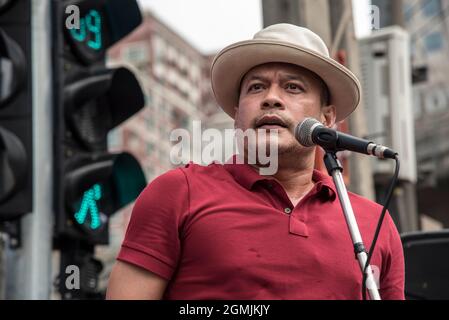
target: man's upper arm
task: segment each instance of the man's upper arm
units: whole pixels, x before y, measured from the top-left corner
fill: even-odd
[[[177,267],[181,245],[179,236],[182,226],[182,221],[189,211],[189,201],[187,181],[183,172],[179,168],[167,172],[153,180],[142,192],[137,199],[132,212],[124,240],[117,259],[145,269],[169,281]]]
[[[178,263],[180,252],[180,242],[179,235],[183,217],[188,213],[189,207],[188,188],[185,175],[180,169],[174,169],[160,176],[151,182],[143,191],[136,200],[124,240],[117,258],[117,262],[111,275],[109,297],[117,297],[123,294],[131,298],[139,298],[134,294],[146,298],[161,298],[167,283],[172,277]],[[129,287],[137,293],[128,292],[125,287]]]
[[[168,281],[161,277],[147,270],[122,261],[117,261],[113,269],[109,280],[106,299],[118,299],[123,300],[127,299],[142,300],[144,299],[151,300],[161,299],[164,293]]]
[[[390,248],[387,258],[385,262],[387,266],[385,269],[385,274],[382,278],[381,285],[381,296],[383,300],[404,300],[404,286],[405,274],[404,257],[401,239],[398,231],[389,213],[385,218],[385,223],[389,223],[389,239],[388,241]]]

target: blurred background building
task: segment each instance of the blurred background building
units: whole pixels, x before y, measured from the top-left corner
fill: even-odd
[[[213,98],[209,83],[209,59],[154,16],[147,10],[143,24],[126,38],[109,50],[109,65],[124,64],[134,69],[144,87],[146,98],[146,106],[138,115],[127,122],[110,137],[110,147],[127,149],[138,157],[145,169],[146,175],[149,180],[172,168],[169,155],[171,145],[170,140],[170,132],[176,128],[184,128],[191,131],[192,120],[204,120],[218,108],[212,103]]]
[[[410,35],[410,46],[413,77],[413,98],[418,176],[417,189],[418,211],[422,214],[424,227],[430,224],[434,227],[449,227],[448,199],[449,193],[449,142],[447,138],[449,134],[449,67],[447,60],[449,53],[449,0],[372,0],[373,4],[379,6],[381,13],[381,27],[386,27],[392,25],[398,25],[406,29]]]

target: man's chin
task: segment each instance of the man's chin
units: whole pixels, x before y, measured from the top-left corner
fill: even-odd
[[[293,154],[299,156],[309,153],[311,148],[307,148],[303,147],[298,143],[297,142],[283,143],[281,140],[278,145],[278,155],[291,155]]]
[[[282,144],[278,146],[278,155],[283,155],[292,153],[296,151],[297,153],[297,149],[294,146],[290,145],[282,145]]]
[[[297,146],[290,144],[286,144],[275,142],[277,143],[273,143],[269,141],[266,141],[265,146],[265,148],[261,147],[263,148],[260,151],[268,155],[274,153],[279,155],[294,152],[298,152]],[[262,146],[259,142],[258,147]],[[258,152],[259,152],[259,148],[257,148]]]

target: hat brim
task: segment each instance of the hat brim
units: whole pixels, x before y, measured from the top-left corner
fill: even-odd
[[[350,115],[356,108],[360,101],[360,83],[353,73],[345,67],[332,59],[324,57],[313,51],[302,47],[279,41],[255,40],[249,40],[236,43],[223,49],[214,59],[211,69],[211,75],[212,89],[218,103],[232,119],[235,114],[235,107],[237,107],[241,80],[247,72],[255,66],[271,62],[281,62],[294,64],[310,70],[319,76],[327,85],[331,98],[330,103],[336,107],[336,120],[341,121]]]

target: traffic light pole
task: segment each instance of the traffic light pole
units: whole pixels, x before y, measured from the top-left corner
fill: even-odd
[[[52,196],[53,185],[52,146],[53,141],[52,134],[52,111],[51,50],[51,13],[49,0],[32,0],[32,46],[33,118],[33,143],[34,149],[33,172],[34,193],[33,198],[34,213],[23,216],[21,223],[22,234],[21,241],[21,247],[15,250],[7,249],[6,256],[7,263],[6,268],[6,299],[50,299],[52,281],[51,276],[53,215]]]

